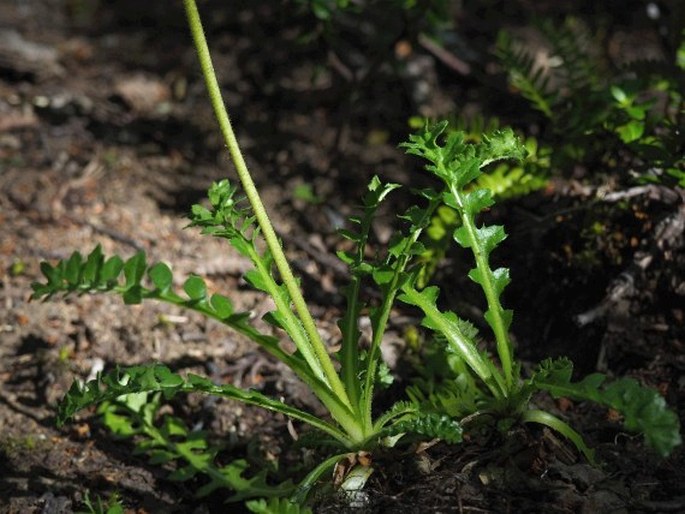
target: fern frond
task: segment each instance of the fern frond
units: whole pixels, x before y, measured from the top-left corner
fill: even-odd
[[[550,119],[554,118],[553,109],[559,99],[559,95],[550,88],[550,77],[548,71],[537,65],[533,56],[524,49],[518,48],[514,40],[508,32],[500,31],[497,38],[495,54],[509,75],[511,85],[519,91],[523,97],[529,100],[534,107]]]
[[[554,67],[554,72],[566,91],[564,96],[576,96],[582,92],[595,91],[604,86],[601,80],[603,73],[601,60],[595,49],[598,45],[594,44],[593,35],[580,19],[570,16],[560,25],[546,19],[537,23],[537,27],[552,47],[553,57],[558,60],[558,65]]]
[[[462,428],[458,422],[452,418],[444,414],[434,413],[426,413],[418,411],[413,415],[408,416],[389,426],[384,431],[385,435],[391,436],[403,433],[413,433],[430,439],[437,438],[441,439],[448,443],[453,444],[460,443],[463,439],[463,432]]]

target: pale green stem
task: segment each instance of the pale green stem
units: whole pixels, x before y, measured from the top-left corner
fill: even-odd
[[[476,235],[476,228],[473,218],[468,215],[462,215],[462,222],[467,231],[476,263],[483,279],[481,284],[493,319],[493,331],[496,339],[497,349],[503,369],[505,380],[508,390],[504,393],[508,396],[513,386],[513,368],[510,342],[501,313],[502,308],[496,293],[492,273],[488,261],[487,255],[483,252]],[[450,191],[461,207],[463,207],[463,194],[450,184]],[[463,214],[465,210],[461,209]]]
[[[308,336],[314,352],[319,360],[327,382],[332,390],[348,407],[353,408],[326,348],[320,336],[300,290],[299,285],[292,272],[245,162],[223,101],[204,33],[195,0],[183,0],[189,24],[213,109],[232,160],[246,195],[250,203],[265,240],[299,317]]]

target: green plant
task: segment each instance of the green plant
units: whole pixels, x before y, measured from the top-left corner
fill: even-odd
[[[590,459],[592,455],[578,434],[562,421],[545,412],[528,408],[533,391],[542,390],[600,401],[626,412],[627,427],[643,431],[662,454],[678,444],[677,420],[654,392],[622,384],[617,391],[609,387],[593,392],[587,383],[571,384],[567,379],[569,364],[565,361],[546,362],[529,380],[522,380],[508,333],[513,314],[502,307],[499,297],[510,279],[506,268],[491,270],[488,256],[505,237],[503,227],[477,226],[475,216],[493,203],[491,191],[473,186],[486,165],[508,159],[520,160],[526,151],[510,129],[494,132],[475,144],[466,144],[463,133],[451,132],[442,144],[446,122],[422,131],[403,146],[430,161],[426,169],[441,181],[441,188],[418,191],[423,206],[412,206],[399,216],[405,226],[391,238],[386,252],[367,258],[373,216],[383,200],[398,186],[373,177],[362,203],[362,214],[351,219],[354,229],[340,232],[354,247],[337,255],[349,266],[351,281],[344,291],[348,303],[339,325],[342,338],[340,351],[333,355],[320,335],[244,161],[221,96],[194,0],[183,0],[209,95],[243,190],[225,179],[212,185],[208,192],[209,206],[193,205],[190,225],[201,229],[203,234],[225,239],[253,264],[244,277],[252,287],[270,296],[276,308],[263,318],[293,342],[297,351],[290,353],[281,348],[279,337],[262,333],[251,324],[249,313],[236,311],[226,295],[209,293],[206,283],[198,275],[187,278],[181,291],[175,290],[172,270],[164,263],[149,264],[142,252],[125,260],[117,256],[105,258],[99,245],[85,258],[78,252],[54,265],[45,262],[40,265],[46,282],[33,284],[33,298],[45,299],[59,293],[116,293],[129,305],[152,299],[200,312],[249,338],[286,365],[310,388],[331,415],[325,420],[254,390],[247,390],[191,374],[183,376],[159,364],[116,369],[85,384],[76,381],[59,406],[57,420],[62,425],[78,411],[98,403],[107,425],[118,435],[138,437],[137,449],[157,464],[177,464],[171,478],[187,481],[200,473],[208,479],[198,492],[204,495],[220,486],[236,490],[235,499],[286,495],[300,503],[316,481],[348,453],[393,444],[403,434],[409,432],[454,443],[461,441],[462,427],[443,410],[430,410],[414,402],[399,402],[380,415],[373,415],[374,390],[389,376],[381,358],[380,347],[396,298],[423,310],[426,325],[444,338],[463,364],[464,373],[472,374],[474,391],[482,383],[473,414],[496,416],[500,421],[543,422],[570,438]],[[263,471],[247,479],[243,474],[247,464],[237,460],[223,467],[215,462],[218,449],[208,444],[204,434],[190,431],[181,420],[170,416],[157,419],[160,399],[191,392],[226,397],[277,412],[309,425],[324,435],[317,442],[332,445],[334,452],[311,471],[296,488],[289,482],[273,488]],[[425,247],[419,240],[440,207],[446,206],[458,213],[460,220],[453,239],[474,253],[477,267],[468,275],[483,288],[489,307],[484,316],[495,336],[499,364],[477,348],[475,327],[451,313],[439,311],[436,288],[421,289],[417,283]],[[373,334],[368,348],[360,348],[359,316],[368,310]],[[263,512],[283,507],[284,498],[252,503],[250,508]],[[368,303],[362,299],[363,285],[374,282],[380,291],[378,302]],[[642,411],[635,398],[649,403],[650,409]]]
[[[613,69],[596,49],[602,47],[578,18],[568,17],[561,26],[545,19],[536,24],[540,33],[549,44],[548,66],[542,66],[526,48],[506,31],[499,32],[495,54],[508,75],[510,86],[528,101],[531,107],[541,113],[545,136],[541,143],[552,148],[552,169],[558,172],[581,165],[591,169],[625,168],[627,177],[643,181],[658,181],[667,185],[684,184],[685,164],[682,131],[685,102],[682,94],[685,77],[677,52],[671,61],[637,62]],[[681,33],[680,53],[685,45],[685,33]]]
[[[124,392],[121,396],[101,402],[98,409],[104,423],[115,436],[123,438],[136,437],[134,454],[147,455],[150,464],[166,466],[176,463],[168,478],[174,481],[187,481],[199,475],[206,477],[206,482],[195,492],[198,497],[206,496],[221,487],[235,492],[230,501],[238,501],[244,498],[256,496],[273,497],[284,496],[293,492],[294,486],[290,480],[274,485],[267,482],[267,468],[250,477],[244,476],[248,469],[248,462],[244,459],[235,460],[225,465],[217,465],[216,458],[222,447],[209,444],[206,432],[195,430],[190,430],[180,418],[168,414],[158,421],[162,398],[162,393],[139,392],[133,393]],[[146,389],[138,385],[144,375],[153,380],[168,381],[173,374],[164,366],[130,368],[126,371],[132,385],[108,384],[108,392],[128,391],[132,388]],[[195,376],[194,380],[203,381],[206,388],[217,387],[205,380]],[[105,377],[103,381],[108,382],[111,377]],[[171,392],[165,389],[167,395]]]
[[[526,158],[517,160],[513,159],[500,161],[484,170],[468,187],[472,189],[489,189],[495,200],[505,200],[527,195],[546,186],[550,172],[551,150],[548,146],[540,146],[535,138],[529,136],[523,140]],[[456,211],[447,205],[441,205],[435,212],[421,240],[425,247],[425,251],[419,258],[422,267],[418,277],[417,285],[419,289],[426,286],[453,244],[452,234],[461,224],[460,218]],[[448,133],[463,133],[464,142],[478,144],[501,127],[498,118],[486,118],[479,116],[470,118],[456,117],[450,119],[446,129]],[[411,117],[408,124],[415,130],[421,129],[429,122],[422,117]]]
[[[293,354],[281,349],[279,338],[262,333],[251,325],[249,313],[235,311],[229,298],[220,294],[210,294],[204,281],[196,275],[185,280],[182,293],[174,289],[172,270],[164,263],[149,264],[141,251],[125,261],[117,256],[105,258],[99,245],[86,258],[77,253],[53,266],[45,262],[40,265],[47,282],[33,284],[33,298],[48,298],[57,293],[118,293],[128,305],[153,299],[194,310],[216,320],[251,339],[291,369],[311,389],[331,415],[325,420],[254,391],[244,390],[227,384],[217,385],[198,375],[181,376],[160,365],[137,366],[113,371],[85,384],[76,382],[60,404],[57,418],[60,425],[87,406],[112,402],[113,407],[104,410],[106,423],[120,435],[137,435],[143,438],[141,449],[158,463],[180,462],[173,478],[188,479],[201,471],[211,479],[200,492],[206,492],[218,486],[227,486],[246,496],[264,496],[262,482],[251,482],[245,493],[236,464],[217,469],[211,462],[216,452],[204,443],[202,437],[191,433],[176,419],[167,417],[160,425],[154,416],[158,394],[168,398],[180,392],[194,392],[227,397],[278,412],[317,428],[339,451],[369,450],[401,432],[413,432],[454,442],[461,440],[461,429],[456,422],[436,413],[422,414],[412,403],[400,403],[375,418],[372,409],[376,384],[387,380],[387,371],[381,362],[380,344],[409,263],[421,249],[418,238],[440,200],[429,197],[426,209],[413,208],[406,214],[410,229],[395,238],[386,258],[368,263],[365,258],[372,218],[379,205],[397,185],[382,183],[376,176],[370,183],[361,215],[352,220],[357,229],[342,234],[356,244],[353,251],[340,253],[341,259],[349,265],[352,278],[346,290],[347,310],[340,323],[343,344],[338,354],[333,356],[319,333],[242,156],[221,96],[194,0],[185,0],[186,11],[211,102],[245,194],[238,194],[238,187],[226,180],[213,184],[208,193],[209,208],[196,204],[192,209],[191,226],[202,228],[202,233],[227,240],[234,248],[252,262],[253,268],[244,275],[249,285],[271,296],[276,308],[263,318],[289,336],[297,349]],[[368,350],[360,351],[359,314],[366,307],[361,298],[362,282],[372,279],[381,287],[382,302],[371,308],[373,336]],[[297,493],[300,498],[313,482],[340,459],[344,452],[326,460],[306,477]]]
[[[78,512],[78,514],[123,514],[125,511],[124,507],[118,494],[114,493],[104,502],[99,495],[94,502],[91,500],[89,492],[87,490],[84,496],[83,503],[87,510]]]
[[[522,160],[508,160],[499,162],[494,167],[484,170],[474,182],[471,187],[490,189],[495,200],[515,198],[526,195],[543,188],[547,185],[550,172],[552,149],[548,146],[540,144],[536,138],[529,136],[523,138],[523,145],[526,150],[526,158]],[[500,128],[500,121],[496,117],[486,118],[479,116],[468,118],[454,116],[449,119],[448,132],[463,132],[465,141],[472,143],[481,143],[484,137]],[[422,117],[411,117],[408,125],[415,130],[421,129],[428,122]]]
[[[438,194],[430,193],[430,198],[439,198],[458,213],[461,220],[460,226],[453,233],[454,240],[461,246],[472,251],[476,266],[469,273],[469,278],[482,288],[488,307],[484,317],[494,336],[499,365],[477,347],[477,331],[473,325],[451,312],[443,312],[438,307],[438,287],[430,287],[419,290],[414,279],[403,280],[400,300],[419,308],[424,314],[423,324],[445,342],[448,352],[456,358],[452,363],[456,381],[451,388],[422,395],[414,389],[413,399],[423,407],[427,402],[438,412],[447,412],[460,418],[468,416],[470,420],[480,417],[494,418],[499,426],[506,429],[516,422],[545,424],[568,438],[592,461],[593,452],[567,423],[547,412],[530,407],[533,393],[546,391],[553,395],[593,401],[621,412],[627,429],[643,433],[647,442],[662,455],[668,455],[681,441],[677,416],[667,408],[664,399],[655,391],[643,388],[634,380],[624,379],[607,384],[605,375],[594,374],[577,383],[571,383],[572,365],[568,359],[548,360],[541,363],[529,379],[522,379],[520,363],[515,360],[509,330],[514,314],[502,306],[501,296],[510,280],[508,268],[490,268],[490,254],[507,237],[502,226],[477,225],[476,217],[494,204],[492,192],[488,189],[471,187],[481,174],[481,169],[497,159],[505,157],[514,159],[523,157],[523,149],[511,132],[503,132],[474,145],[465,144],[463,133],[449,133],[445,139],[446,123],[442,123],[413,136],[404,145],[409,153],[422,157],[430,163],[424,167],[442,182],[443,188]]]
[[[366,14],[370,8],[379,8],[388,11],[393,11],[403,15],[408,18],[423,18],[432,28],[449,23],[450,3],[446,0],[365,0],[361,1],[341,0],[294,0],[294,4],[309,11],[319,20],[329,23],[333,23],[337,17],[347,14]]]

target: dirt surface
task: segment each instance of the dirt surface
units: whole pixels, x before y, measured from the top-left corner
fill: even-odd
[[[247,288],[240,276],[248,264],[226,245],[185,229],[188,206],[202,198],[210,182],[231,174],[199,76],[179,2],[119,2],[117,11],[106,2],[26,0],[0,2],[0,511],[18,513],[57,513],[83,510],[84,493],[105,498],[116,492],[130,512],[234,512],[222,504],[229,493],[194,499],[192,483],[183,485],[166,480],[167,472],[131,454],[131,442],[114,440],[90,412],[60,431],[54,427],[54,407],[75,378],[84,379],[104,367],[160,361],[177,370],[199,372],[220,380],[268,390],[316,412],[319,406],[287,371],[245,340],[198,316],[155,303],[131,307],[110,296],[89,296],[41,303],[28,301],[31,283],[39,278],[39,261],[65,258],[74,250],[87,252],[100,243],[105,253],[129,256],[142,248],[150,259],[171,263],[179,284],[192,272],[206,277],[211,290],[229,292],[238,309],[267,313],[269,302]],[[415,166],[395,148],[406,136],[406,118],[416,113],[444,115],[465,92],[469,77],[438,82],[439,73],[447,73],[430,54],[411,56],[424,67],[423,79],[434,92],[429,103],[413,95],[418,79],[390,66],[381,66],[371,80],[351,81],[346,72],[360,48],[350,48],[345,62],[316,46],[297,43],[303,27],[289,25],[282,9],[268,2],[258,8],[238,1],[234,16],[214,5],[206,19],[217,68],[238,134],[261,191],[328,339],[335,344],[344,270],[330,257],[341,242],[335,234],[374,172],[388,180],[419,186],[422,179],[409,176]],[[615,376],[632,376],[657,389],[682,413],[685,402],[684,212],[682,192],[653,186],[623,199],[619,210],[610,195],[598,203],[595,192],[601,185],[558,179],[544,191],[502,206],[491,214],[505,221],[510,236],[500,258],[513,268],[508,301],[517,313],[514,332],[520,353],[532,362],[549,355],[569,355],[582,373],[600,370]],[[600,467],[587,465],[568,444],[547,431],[519,429],[504,442],[491,435],[454,448],[439,443],[375,457],[376,469],[359,509],[329,498],[320,502],[316,512],[685,512],[683,450],[660,460],[637,439],[622,432],[603,409],[551,402],[547,407],[569,419],[599,451]],[[285,419],[226,401],[211,404],[193,401],[171,406],[192,425],[202,426],[241,456],[255,443],[263,456],[278,455],[290,441]],[[455,286],[447,305],[469,316],[479,312],[479,298],[464,279],[467,264],[454,254],[440,268],[437,281]],[[403,385],[402,326],[391,327],[386,350]],[[381,240],[390,233],[393,218],[381,212],[375,231]],[[386,52],[401,37],[389,19]],[[296,198],[307,183],[321,203]],[[584,230],[599,219],[606,229],[601,236]],[[397,311],[398,320],[416,314]]]

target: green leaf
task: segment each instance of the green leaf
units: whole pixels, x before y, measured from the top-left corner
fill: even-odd
[[[199,224],[200,223],[212,220],[213,218],[212,213],[207,209],[203,206],[198,204],[194,204],[191,208],[191,218]]]
[[[455,239],[465,248],[476,248],[483,252],[487,256],[507,237],[503,227],[498,225],[492,225],[474,229],[475,239],[471,238],[471,234],[464,225],[455,231]]]
[[[495,388],[490,384],[493,393],[508,396],[517,379],[513,375],[515,370],[508,330],[512,318],[511,313],[502,308],[499,296],[508,282],[508,277],[504,271],[493,272],[489,266],[489,255],[507,236],[502,226],[477,226],[475,216],[493,203],[492,194],[484,189],[469,190],[471,183],[481,175],[481,169],[491,163],[504,159],[521,160],[528,152],[510,128],[482,136],[481,142],[474,144],[464,144],[465,134],[461,132],[448,133],[446,140],[442,136],[448,125],[443,123],[410,137],[410,142],[403,145],[409,152],[423,157],[431,163],[425,169],[443,180],[445,187],[442,198],[446,205],[456,210],[461,218],[461,225],[454,230],[453,237],[461,246],[472,250],[477,267],[468,275],[482,287],[489,307],[485,317],[493,330],[497,344],[497,348],[504,374],[504,383]],[[428,317],[436,330],[453,334],[448,339],[457,351],[469,356],[469,365],[478,367],[474,371],[485,380],[488,375],[486,362],[479,363],[450,326],[450,322],[435,309],[436,313]],[[425,314],[435,308],[426,308],[425,302],[421,307]],[[505,390],[497,391],[503,385]]]
[[[76,285],[80,282],[82,263],[82,257],[80,253],[74,252],[71,256],[66,263],[64,277],[70,285]]]
[[[130,287],[123,292],[122,296],[124,303],[128,305],[139,304],[142,302],[142,289],[140,285],[135,285]]]
[[[338,229],[338,234],[345,239],[355,242],[356,242],[360,241],[361,237],[357,232],[352,231],[345,229]]]
[[[47,262],[44,261],[40,263],[40,268],[42,273],[48,280],[48,285],[59,285],[61,281],[61,275],[58,268],[51,265]]]
[[[193,275],[186,280],[183,286],[185,292],[191,300],[196,302],[200,302],[205,300],[207,296],[207,290],[206,285],[203,279],[197,276]]]
[[[647,106],[640,105],[638,106],[630,106],[625,108],[626,113],[634,120],[641,121],[645,119],[648,108]],[[642,128],[644,129],[644,124]]]
[[[395,270],[388,266],[381,266],[374,269],[372,275],[374,282],[379,285],[383,285],[387,284],[391,282],[395,274]]]
[[[130,437],[139,433],[141,429],[134,427],[131,419],[125,416],[120,415],[114,411],[110,404],[110,408],[103,412],[103,423],[116,435],[122,437]]]
[[[354,264],[355,262],[355,255],[350,252],[340,250],[336,252],[337,257],[345,264],[349,266]]]
[[[169,437],[180,436],[187,437],[189,434],[189,430],[181,419],[173,416],[164,416],[164,423],[162,431]]]
[[[164,450],[154,450],[150,452],[148,463],[155,465],[163,465],[174,460],[178,458],[178,455],[170,451]]]
[[[250,478],[246,478],[243,476],[248,466],[246,460],[236,460],[220,469],[220,471],[226,481],[236,493],[229,498],[228,501],[235,502],[248,498],[271,496],[282,496],[291,493],[294,488],[293,484],[289,481],[276,486],[268,484],[267,479],[267,470],[262,470]]]
[[[622,141],[627,144],[636,141],[642,137],[644,133],[645,126],[644,122],[639,121],[635,120],[631,120],[631,121],[623,125],[619,126],[615,129],[619,136]]]
[[[415,205],[408,208],[405,214],[401,215],[399,219],[404,219],[409,221],[413,227],[418,227],[425,222],[426,216],[426,210]]]
[[[124,262],[120,257],[115,255],[106,260],[103,266],[101,271],[100,278],[101,282],[106,283],[117,279],[122,270],[124,266]]]
[[[70,284],[64,278],[67,261],[60,261],[55,267],[45,262],[40,265],[47,282],[43,283],[36,282],[32,284],[34,299],[47,298],[57,293],[88,292],[98,293],[109,292],[119,293],[127,304],[138,304],[144,299],[158,299],[179,306],[192,309],[205,315],[214,316],[224,323],[262,346],[273,355],[290,365],[295,367],[298,373],[307,371],[299,368],[298,358],[289,355],[279,348],[277,339],[262,334],[249,324],[249,313],[238,313],[234,312],[229,299],[220,295],[213,295],[213,304],[206,301],[206,288],[201,279],[195,277],[187,284],[189,288],[188,301],[171,290],[171,285],[165,290],[159,289],[170,283],[170,270],[163,264],[152,266],[148,271],[151,281],[157,283],[155,289],[148,289],[139,284],[121,286],[118,281],[119,276],[124,267],[128,266],[129,279],[134,282],[142,275],[137,270],[145,260],[143,254],[125,265],[121,258],[114,256],[104,261],[95,281],[88,280],[83,269],[91,266],[90,262],[97,260],[103,262],[97,247],[91,254],[86,262],[81,264],[80,279],[78,283]]]
[[[613,97],[618,103],[622,105],[627,105],[632,101],[628,97],[624,90],[617,86],[614,85],[610,87],[610,91]]]
[[[510,34],[502,29],[497,37],[495,54],[509,75],[509,83],[532,103],[533,107],[539,110],[548,118],[553,119],[553,109],[558,100],[560,95],[549,87],[549,82],[536,60],[528,51],[519,49]]]
[[[180,482],[189,480],[195,477],[199,470],[195,467],[191,465],[186,465],[188,466],[181,467],[169,474],[167,478],[172,481],[176,481]],[[200,495],[199,491],[197,494]]]
[[[234,311],[233,305],[230,299],[220,294],[214,294],[211,298],[210,303],[212,307],[215,311],[217,315],[220,319],[225,319],[232,315]]]
[[[462,442],[463,438],[463,430],[457,421],[443,414],[416,412],[407,417],[401,419],[387,428],[385,432],[389,435],[394,435],[405,432],[415,433],[430,438],[439,438],[450,444],[456,444]]]
[[[466,214],[470,217],[474,216],[481,211],[492,206],[494,202],[491,191],[487,189],[475,189],[464,196],[463,201],[463,205],[462,207]]]
[[[87,407],[107,401],[111,401],[130,393],[160,392],[169,397],[179,392],[195,392],[223,396],[284,414],[307,423],[341,440],[345,440],[344,435],[335,427],[317,417],[264,395],[256,391],[240,389],[229,384],[215,385],[208,378],[190,374],[186,380],[165,366],[159,365],[135,366],[120,370],[116,370],[84,384],[75,381],[58,406],[57,423],[61,426],[77,412]]]
[[[496,296],[500,296],[504,289],[511,281],[510,277],[510,273],[509,269],[505,268],[496,268],[492,273],[493,278],[493,282],[495,289]]]
[[[500,305],[487,310],[484,314],[485,319],[494,332],[496,326],[501,322],[503,326],[503,330],[507,333],[513,320],[513,311],[508,309],[502,309]]]
[[[535,409],[531,409],[523,412],[521,420],[524,423],[537,423],[545,425],[551,428],[570,440],[575,445],[577,449],[583,453],[590,463],[595,464],[595,452],[586,445],[581,435],[574,430],[570,425],[553,415],[545,411]]]
[[[391,183],[383,183],[376,174],[374,175],[367,188],[368,192],[364,197],[363,202],[365,207],[375,209],[387,196],[392,191],[401,187],[401,184]]]
[[[472,325],[461,320],[453,313],[443,313],[436,307],[436,301],[438,289],[434,287],[427,288],[420,292],[407,285],[403,289],[403,294],[397,298],[401,301],[419,307],[423,312],[425,316],[422,324],[444,336],[454,352],[458,354],[481,379],[487,383],[491,382],[492,370],[482,358],[475,345],[473,339],[475,332]]]
[[[172,285],[173,277],[171,269],[165,264],[160,262],[151,267],[148,271],[148,276],[156,288],[161,291],[164,292],[168,291]]]
[[[463,161],[458,164],[458,168],[456,165],[449,166],[450,171],[454,170],[454,177],[450,182],[454,184],[459,189],[463,188],[478,177],[481,173],[480,169],[483,162],[477,158],[473,157]]]
[[[271,281],[271,277],[265,277],[263,273],[258,270],[250,270],[244,274],[244,278],[248,284],[257,290],[265,292],[269,291],[267,284],[267,281]]]
[[[146,269],[146,260],[144,252],[139,252],[126,261],[123,267],[127,287],[131,287],[140,284]]]
[[[590,375],[576,383],[570,382],[573,368],[572,363],[567,359],[552,360],[548,359],[541,363],[531,379],[532,385],[550,393],[555,397],[566,397],[578,400],[589,400],[611,408],[621,413],[624,417],[624,425],[627,430],[644,434],[647,443],[663,456],[667,456],[682,443],[679,420],[676,414],[668,408],[664,399],[657,391],[642,386],[633,378],[623,378],[607,383],[604,375],[598,373]]]
[[[99,272],[103,265],[104,261],[101,246],[97,245],[95,249],[88,255],[86,263],[82,270],[82,281],[87,284],[93,284],[97,282]]]
[[[479,157],[481,161],[481,167],[486,166],[491,163],[502,160],[522,161],[527,156],[527,149],[521,142],[510,127],[501,130],[495,131],[490,134],[484,134],[482,142],[477,147]]]

